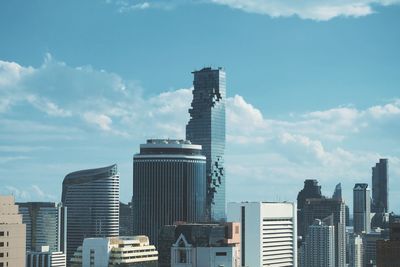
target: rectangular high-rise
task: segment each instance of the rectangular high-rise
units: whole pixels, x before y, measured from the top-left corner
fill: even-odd
[[[310,224],[311,226],[316,219],[322,219],[326,220],[327,216],[331,218],[332,222],[330,225],[334,225],[335,229],[335,267],[346,267],[346,246],[345,211],[345,204],[342,200],[323,198],[321,199],[307,199],[304,205],[302,214],[303,218],[303,228],[304,236],[307,236]]]
[[[241,256],[242,266],[261,267],[265,266],[274,267],[297,267],[297,236],[296,225],[297,209],[295,204],[286,202],[279,203],[267,202],[244,202],[240,203],[228,203],[228,221],[241,222]]]
[[[368,184],[360,183],[356,183],[353,189],[353,203],[354,225],[354,233],[359,234],[363,232],[369,233],[371,226],[370,211],[370,191],[368,188]]]
[[[193,100],[189,109],[190,119],[186,127],[186,139],[195,144],[201,145],[203,150],[203,155],[206,156],[207,192],[207,217],[214,221],[224,221],[226,216],[225,209],[226,205],[225,200],[225,176],[224,161],[225,139],[225,112],[226,90],[226,80],[225,73],[221,68],[215,69],[208,67],[194,72],[194,79]]]
[[[25,224],[22,223],[22,216],[18,212],[18,206],[15,204],[13,196],[0,196],[0,266],[17,267],[24,267],[26,262],[25,259]]]
[[[388,212],[389,205],[388,202],[388,159],[380,159],[378,164],[377,162],[375,166],[376,167],[372,167],[372,200],[373,198],[372,207],[372,212],[377,213],[384,213]]]
[[[64,247],[60,240],[66,240],[66,229],[62,229],[61,222],[62,212],[65,212],[64,208],[61,204],[57,204],[52,202],[27,202],[23,203],[17,203],[19,207],[19,211],[23,216],[23,223],[26,224],[26,251],[37,252],[41,252],[42,246],[48,246],[50,252],[62,251]]]
[[[308,267],[335,267],[335,226],[327,224],[322,220],[316,219],[312,225],[308,229],[308,233],[302,245],[301,249],[300,258],[301,266]]]

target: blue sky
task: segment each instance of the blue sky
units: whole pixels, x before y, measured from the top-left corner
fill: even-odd
[[[294,200],[307,177],[319,179],[325,193],[330,195],[336,183],[342,182],[346,199],[350,203],[354,182],[371,182],[371,168],[380,157],[389,157],[391,210],[399,211],[400,189],[400,150],[398,137],[400,133],[400,1],[394,0],[330,0],[320,1],[269,0],[139,1],[116,0],[100,1],[7,1],[0,1],[0,193],[15,193],[18,200],[46,200],[59,201],[63,176],[72,171],[118,163],[121,176],[121,200],[128,201],[132,191],[132,156],[146,139],[158,137],[182,138],[188,117],[187,110],[191,102],[192,71],[205,66],[224,67],[227,73],[227,149],[226,153],[228,200]]]

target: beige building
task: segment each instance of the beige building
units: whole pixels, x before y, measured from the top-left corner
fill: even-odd
[[[25,234],[26,230],[25,224],[22,223],[22,216],[18,212],[18,207],[15,203],[13,196],[0,196],[0,267],[21,267],[25,266],[25,254],[26,238]]]
[[[116,237],[94,238],[85,238],[82,246],[78,247],[71,260],[71,267],[111,267],[122,266],[126,267],[130,266],[145,267],[156,267],[158,262],[158,252],[154,245],[150,245],[148,236],[128,236],[126,237]]]

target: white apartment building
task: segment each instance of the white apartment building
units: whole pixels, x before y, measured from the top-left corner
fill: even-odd
[[[297,233],[296,226],[297,222],[296,211],[296,204],[285,202],[280,203],[270,202],[243,202],[241,203],[228,203],[228,211],[227,220],[241,222],[241,254],[242,266],[255,267],[297,267]]]

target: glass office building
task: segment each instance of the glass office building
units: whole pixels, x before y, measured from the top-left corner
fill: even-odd
[[[52,202],[27,202],[25,203],[17,203],[19,207],[19,213],[23,215],[23,223],[26,224],[26,250],[31,251],[40,252],[43,246],[48,246],[50,252],[62,251],[63,247],[60,240],[65,239],[66,235],[65,229],[62,229],[61,222],[61,217],[64,210],[62,206]]]
[[[187,141],[181,140],[173,140],[153,139],[148,141],[140,146],[140,153],[135,155],[133,161],[133,222],[135,235],[147,235],[152,243],[157,245],[158,241],[158,233],[162,226],[167,225],[171,225],[177,221],[194,222],[200,222],[205,221],[206,195],[205,172],[206,158],[201,153],[201,145],[194,145]]]
[[[91,237],[111,237],[119,235],[119,176],[116,164],[108,167],[79,171],[68,174],[64,179],[62,193],[62,204],[67,207],[67,215],[64,221],[67,228],[67,262],[69,262],[71,257],[78,247],[82,245],[84,238]]]
[[[191,141],[194,144],[198,144],[202,146],[203,153],[206,157],[207,189],[207,217],[214,221],[225,220],[226,214],[225,209],[226,205],[225,201],[225,176],[224,161],[225,139],[225,113],[226,91],[226,80],[225,73],[221,68],[217,69],[212,69],[208,67],[194,72],[194,81],[193,100],[189,111],[190,115],[190,119],[186,127],[186,139]]]

